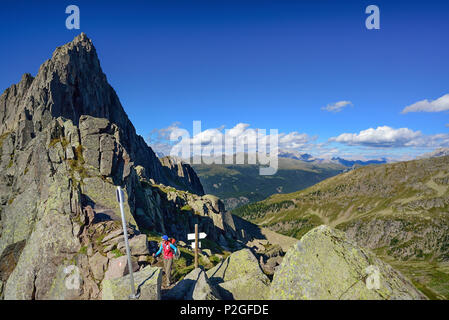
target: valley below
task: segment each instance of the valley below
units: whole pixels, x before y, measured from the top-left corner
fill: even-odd
[[[449,204],[449,157],[445,156],[397,163],[366,166],[335,176],[303,190],[288,194],[276,194],[262,201],[237,208],[232,213],[265,228],[299,239],[310,230],[324,223],[343,231],[360,245],[373,251],[380,257],[408,276],[424,292],[430,297],[436,299],[447,299],[449,286],[449,238],[448,234],[449,228],[448,210]]]
[[[206,193],[213,194],[222,199],[227,210],[232,210],[240,206],[263,200],[271,195],[281,193],[288,193],[307,188],[323,180],[336,175],[348,169],[348,168],[338,163],[323,163],[307,162],[300,160],[280,157],[278,170],[275,175],[269,176],[261,176],[259,173],[259,165],[241,164],[192,164],[199,177]]]

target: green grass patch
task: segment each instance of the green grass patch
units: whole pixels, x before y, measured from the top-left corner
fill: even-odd
[[[183,205],[185,206],[181,207],[181,211],[189,211],[189,212],[193,211],[192,207],[188,205]]]
[[[103,235],[98,236],[95,241],[98,246],[100,246],[102,243],[103,238],[104,240],[105,234],[101,234]]]
[[[80,254],[87,254],[87,246],[82,246],[79,251]]]
[[[210,258],[209,256],[209,259],[214,266],[218,264],[221,260],[220,258],[214,255],[213,254]]]
[[[110,253],[114,254],[115,258],[125,255],[118,249],[116,248],[110,251],[112,252]]]

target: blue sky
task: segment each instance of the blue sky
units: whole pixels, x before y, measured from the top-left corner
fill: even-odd
[[[290,132],[296,149],[314,154],[372,158],[387,156],[402,159],[441,147],[449,147],[448,117],[449,103],[444,97],[449,91],[449,1],[279,1],[246,0],[206,1],[13,1],[5,0],[0,13],[0,35],[2,42],[0,53],[0,91],[19,81],[22,74],[28,71],[34,75],[56,47],[72,40],[82,30],[92,39],[99,55],[102,67],[139,134],[146,137],[155,129],[167,128],[177,121],[177,125],[192,132],[192,121],[201,120],[203,129],[224,127],[230,129],[243,122],[251,128],[277,129],[287,137]],[[78,5],[81,12],[81,30],[66,30],[65,25],[65,7],[70,4]],[[365,26],[365,7],[375,3],[380,9],[380,30],[367,30]],[[326,111],[325,106],[346,100],[349,104],[337,112]],[[405,107],[426,100],[411,108],[412,112],[401,113]]]

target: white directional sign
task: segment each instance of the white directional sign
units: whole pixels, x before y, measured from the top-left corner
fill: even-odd
[[[201,239],[202,239],[206,238],[207,234],[203,232],[202,232],[198,234],[198,238]],[[194,240],[195,238],[195,233],[191,233],[186,236],[188,236],[188,240]]]
[[[192,249],[195,249],[195,242],[192,242],[191,245]],[[201,248],[201,242],[198,242],[198,247]]]

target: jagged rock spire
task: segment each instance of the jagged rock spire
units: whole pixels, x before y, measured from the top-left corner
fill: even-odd
[[[107,81],[106,75],[102,71],[95,47],[85,33],[81,33],[70,42],[57,48],[53,53],[51,58],[42,64],[35,79],[29,74],[25,74],[19,83],[8,88],[0,97],[0,120],[3,124],[0,128],[0,135],[6,132],[16,132],[17,138],[17,148],[23,149],[30,140],[39,132],[45,129],[52,119],[59,117],[70,119],[75,125],[79,124],[80,117],[84,115],[107,119],[119,128],[120,142],[130,156],[130,161],[145,168],[147,176],[159,183],[181,187],[185,186],[184,178],[176,176],[169,170],[165,170],[153,151],[137,133],[122,106],[116,93]],[[187,185],[184,189],[200,194],[204,193],[201,187]]]

